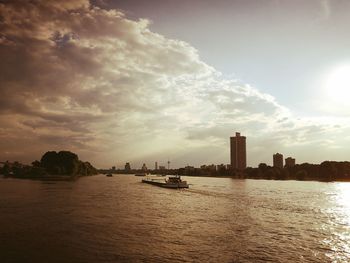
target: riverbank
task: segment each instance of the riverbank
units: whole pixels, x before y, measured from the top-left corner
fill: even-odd
[[[182,175],[185,176],[197,177],[210,178],[228,178],[240,180],[262,180],[281,181],[302,181],[309,182],[307,181],[314,182],[350,182],[350,179],[346,179],[342,178],[343,179],[329,180],[322,180],[313,178],[307,179],[302,179],[290,178],[286,179],[270,178],[266,178],[262,177],[258,178],[244,177],[238,177],[225,175],[223,176],[214,175],[216,176],[208,175]]]

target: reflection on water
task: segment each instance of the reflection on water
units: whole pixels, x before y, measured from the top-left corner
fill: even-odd
[[[335,196],[336,203],[337,205],[336,209],[339,210],[336,212],[340,214],[339,222],[345,225],[349,225],[350,223],[350,184],[348,183],[337,183],[336,187],[336,191],[337,193]]]
[[[331,215],[328,224],[326,224],[322,227],[331,234],[322,241],[330,247],[330,251],[326,255],[333,259],[333,262],[348,262],[350,258],[350,183],[335,183],[334,192],[329,194],[333,204],[329,207],[327,212]]]
[[[190,189],[173,190],[140,183],[141,178],[125,175],[111,177],[99,176],[82,178],[74,182],[43,182],[0,178],[0,248],[1,262],[194,262],[316,262],[350,262],[350,183],[331,183],[284,181],[246,180],[235,180],[227,178],[185,178],[192,184]]]

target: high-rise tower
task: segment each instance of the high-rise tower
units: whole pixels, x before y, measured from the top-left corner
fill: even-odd
[[[273,167],[277,167],[282,169],[283,167],[283,155],[279,153],[277,153],[273,155]]]
[[[246,138],[245,136],[241,136],[239,132],[236,132],[236,136],[232,137],[230,137],[230,148],[231,164],[231,168],[235,169],[242,170],[246,168]]]

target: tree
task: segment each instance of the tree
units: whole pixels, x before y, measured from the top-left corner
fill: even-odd
[[[47,151],[42,157],[40,162],[42,167],[50,174],[54,174],[57,172],[57,168],[55,168],[59,162],[57,152],[53,151]]]
[[[36,160],[32,162],[32,166],[35,167],[40,167],[41,165],[41,163],[37,160]]]
[[[11,169],[10,165],[8,161],[6,161],[3,167],[3,171],[4,175],[9,175],[12,170]]]
[[[80,161],[76,154],[69,151],[61,151],[59,152],[51,151],[46,153],[45,153],[41,159],[40,163],[40,167],[44,168],[48,174],[59,175],[73,176],[82,175],[89,175],[96,174],[97,170],[89,163]]]
[[[335,177],[336,179],[337,174],[337,170],[336,163],[337,162],[325,161],[320,164],[320,171],[321,179],[327,181],[333,181]]]
[[[305,170],[298,170],[300,171],[296,172],[296,179],[299,180],[305,180],[307,178],[308,174]]]

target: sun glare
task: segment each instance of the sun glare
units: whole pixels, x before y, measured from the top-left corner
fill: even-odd
[[[341,183],[337,185],[337,191],[338,195],[337,202],[343,211],[344,217],[345,217],[344,220],[345,222],[346,220],[350,227],[350,185],[346,183]]]
[[[332,100],[337,103],[344,103],[349,102],[350,94],[350,65],[345,65],[337,68],[332,71],[328,77],[326,81],[327,94],[331,100]]]

